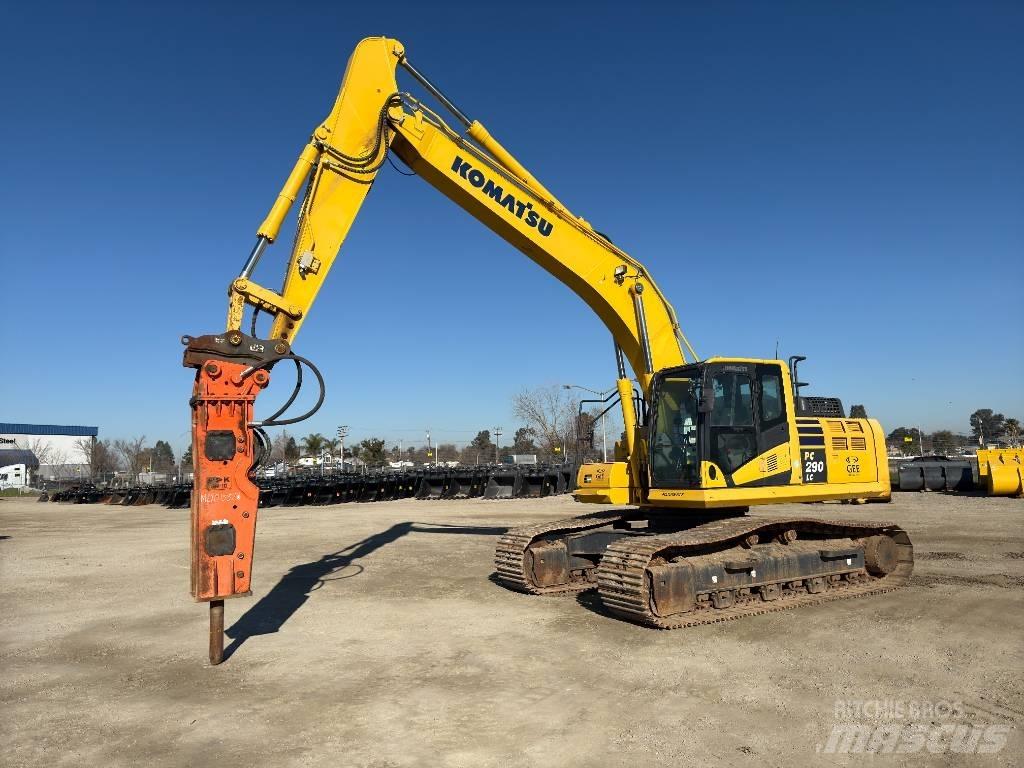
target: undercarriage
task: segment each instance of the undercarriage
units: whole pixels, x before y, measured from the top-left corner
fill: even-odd
[[[497,579],[510,589],[531,594],[573,593],[596,588],[604,607],[615,616],[641,625],[669,629],[722,621],[809,604],[890,591],[905,584],[913,570],[913,549],[907,534],[895,524],[883,522],[854,522],[801,518],[775,519],[749,517],[739,508],[705,516],[683,516],[646,510],[617,510],[513,529],[499,539],[495,559]]]

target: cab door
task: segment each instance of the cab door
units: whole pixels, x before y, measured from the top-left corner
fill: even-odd
[[[754,390],[755,380],[755,366],[745,363],[728,363],[709,366],[705,377],[705,387],[710,386],[714,391],[714,403],[710,413],[705,414],[707,440],[706,445],[706,457],[721,471],[728,486],[734,485],[733,475],[758,455],[758,436],[756,422]]]
[[[705,414],[706,436],[706,456],[723,474],[727,486],[756,486],[788,483],[790,460],[779,451],[771,450],[789,444],[789,430],[784,393],[781,367],[769,363],[751,362],[719,364],[709,367],[705,385],[714,387],[714,404],[710,413]]]
[[[759,457],[767,455],[759,478],[746,484],[755,486],[787,484],[791,473],[791,460],[787,453],[784,457],[780,452],[769,453],[773,449],[789,444],[790,434],[788,417],[785,401],[781,366],[762,363],[755,365],[755,402],[757,429],[757,448]]]

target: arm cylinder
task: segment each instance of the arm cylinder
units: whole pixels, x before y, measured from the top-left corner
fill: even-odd
[[[468,135],[476,141],[496,160],[505,168],[534,190],[538,194],[556,206],[564,210],[565,208],[515,157],[497,141],[481,123],[474,120],[467,130]]]

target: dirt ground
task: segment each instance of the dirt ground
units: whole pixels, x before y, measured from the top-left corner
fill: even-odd
[[[495,539],[507,526],[590,512],[567,497],[514,501],[390,502],[261,511],[252,596],[227,602],[228,660],[214,669],[206,663],[207,610],[188,598],[187,510],[0,500],[0,734],[6,766],[467,766],[788,766],[880,764],[1013,765],[1024,763],[1024,500],[900,493],[891,505],[775,507],[758,516],[815,513],[830,517],[894,520],[911,532],[918,560],[910,586],[898,592],[672,632],[644,629],[608,617],[594,597],[530,597],[509,592],[489,580]],[[852,754],[828,745],[834,727],[852,721],[870,724],[999,726],[1004,745],[993,754],[957,754],[946,741],[898,742],[894,754]],[[976,752],[1000,743],[987,732]]]

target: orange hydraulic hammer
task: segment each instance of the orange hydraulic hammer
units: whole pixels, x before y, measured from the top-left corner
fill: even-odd
[[[249,594],[259,493],[250,475],[264,446],[253,424],[253,407],[256,397],[269,383],[268,367],[289,352],[287,343],[259,341],[235,331],[219,335],[182,338],[186,346],[183,365],[197,369],[191,402],[194,479],[191,506],[191,592],[196,601],[210,601],[210,662],[217,665],[223,658],[223,599]]]

